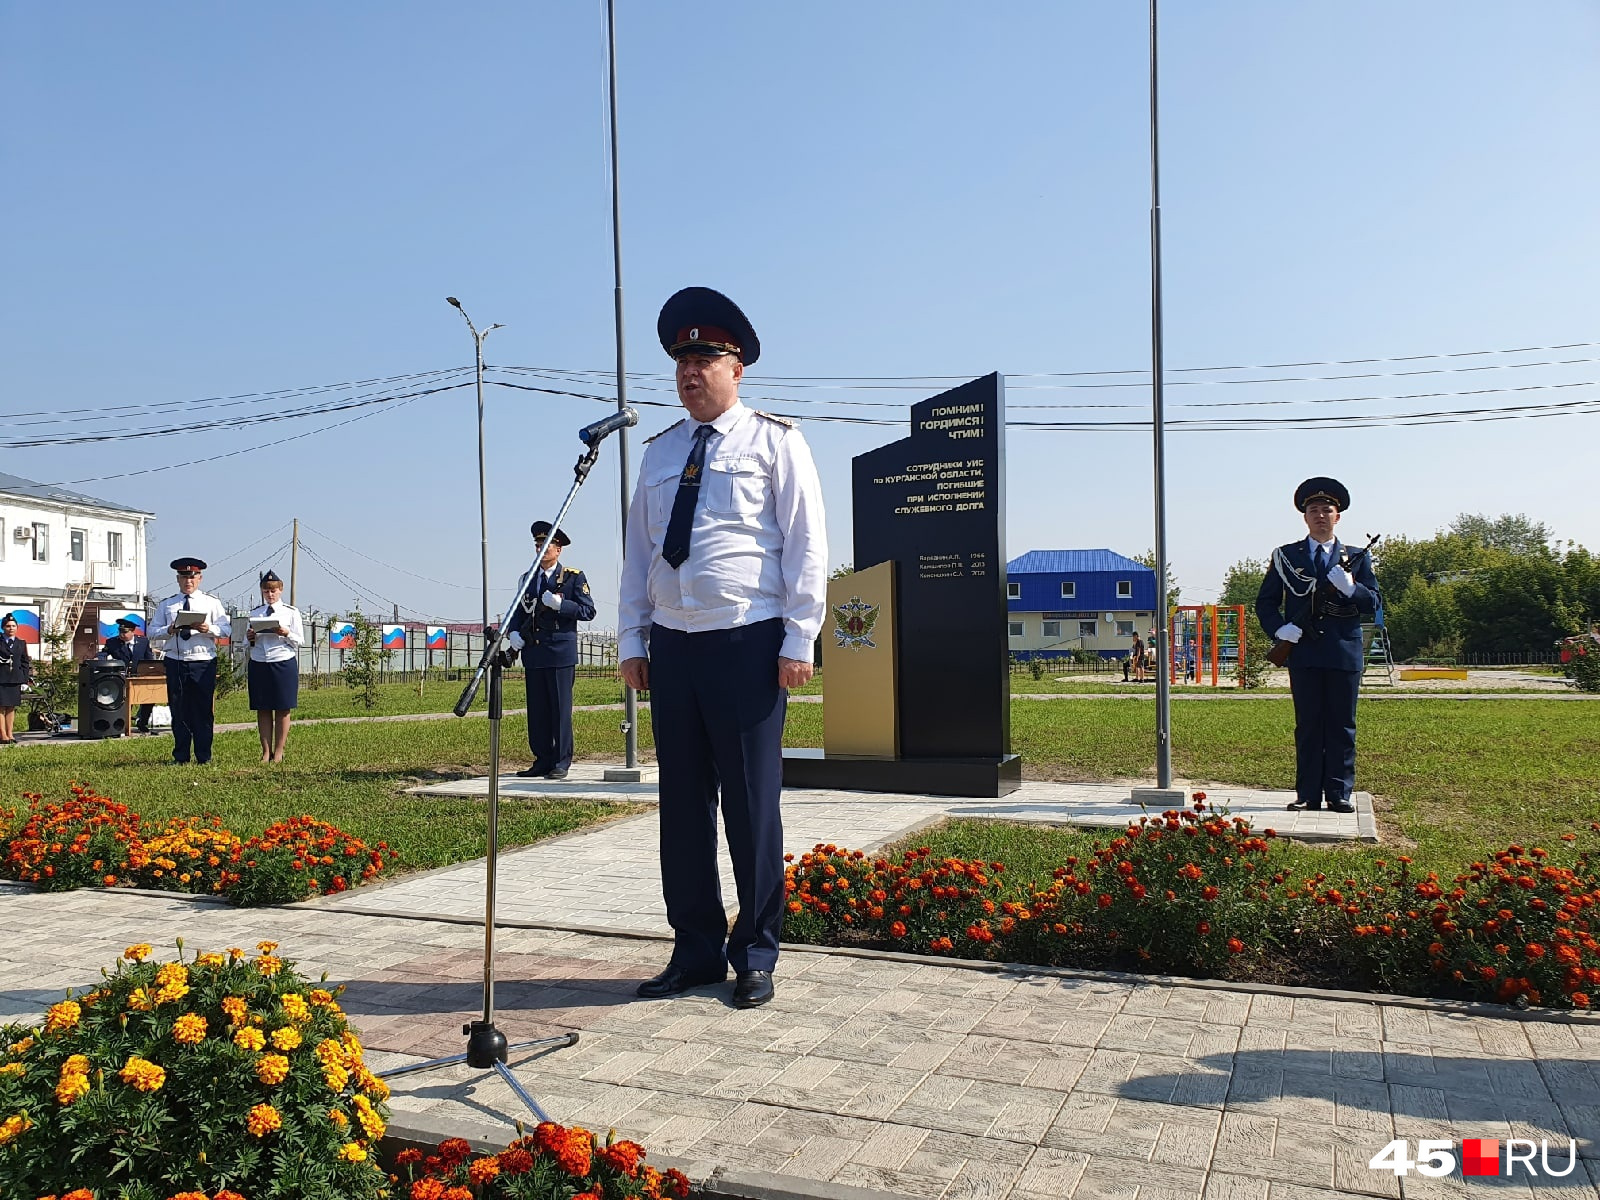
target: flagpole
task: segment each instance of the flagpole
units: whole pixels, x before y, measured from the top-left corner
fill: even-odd
[[[1152,403],[1155,537],[1157,678],[1156,683],[1156,761],[1157,789],[1170,789],[1172,777],[1171,747],[1170,626],[1168,615],[1164,427],[1163,325],[1159,151],[1158,54],[1158,0],[1149,0],[1149,85],[1150,215]]]

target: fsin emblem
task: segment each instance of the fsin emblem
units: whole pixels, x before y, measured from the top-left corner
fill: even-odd
[[[877,648],[871,636],[882,606],[866,604],[859,596],[852,596],[848,602],[833,608],[836,642],[839,647],[852,649]]]

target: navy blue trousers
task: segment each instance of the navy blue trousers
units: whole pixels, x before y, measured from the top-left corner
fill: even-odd
[[[1356,727],[1355,722],[1360,673],[1333,669],[1290,667],[1290,683],[1296,719],[1296,794],[1299,801],[1319,804],[1324,800],[1349,801],[1354,785]]]
[[[728,963],[737,971],[772,970],[777,960],[785,900],[781,817],[782,737],[788,693],[778,685],[778,658],[784,637],[781,619],[733,629],[688,633],[653,626],[650,643],[650,703],[659,774],[660,859],[667,914],[676,938],[672,963],[693,972],[715,972]],[[730,933],[721,893],[717,828],[718,796],[735,876],[739,912]]]
[[[170,657],[165,660],[168,699],[174,740],[173,757],[176,762],[189,762],[192,753],[195,761],[202,764],[210,761],[212,752],[214,717],[214,697],[217,667],[216,660],[182,661]]]
[[[525,674],[527,701],[528,739],[535,769],[568,770],[574,755],[574,739],[572,725],[572,701],[575,673],[575,666],[527,669]]]

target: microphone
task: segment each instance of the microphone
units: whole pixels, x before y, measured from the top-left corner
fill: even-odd
[[[595,446],[612,433],[624,428],[634,426],[638,423],[638,414],[632,407],[622,409],[607,417],[589,424],[580,430],[578,436],[585,445]]]

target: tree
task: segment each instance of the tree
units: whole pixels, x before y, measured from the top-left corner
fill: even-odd
[[[1561,560],[1546,549],[1476,571],[1456,583],[1463,651],[1470,654],[1548,651],[1556,641],[1581,631],[1583,616],[1580,601],[1568,594],[1566,574]]]
[[[1457,516],[1450,526],[1448,532],[1486,548],[1503,551],[1515,555],[1526,555],[1545,551],[1553,536],[1552,532],[1543,522],[1533,522],[1524,514],[1511,515],[1504,514],[1496,518],[1464,513]]]
[[[69,714],[76,711],[79,671],[79,664],[72,658],[70,633],[52,626],[41,631],[44,655],[34,663],[28,703],[30,717],[39,719],[54,730],[55,726],[47,715],[53,713]]]
[[[367,709],[375,708],[378,698],[379,666],[382,658],[380,626],[368,619],[358,608],[347,617],[354,627],[355,646],[346,653],[342,672],[347,687],[359,693],[358,698]]]
[[[1244,626],[1244,654],[1238,668],[1245,688],[1259,687],[1265,683],[1270,666],[1266,657],[1272,642],[1255,613],[1255,602],[1269,562],[1247,557],[1234,563],[1225,575],[1218,603],[1223,606],[1244,605],[1247,611]]]
[[[1167,603],[1169,608],[1180,604],[1181,587],[1169,561],[1166,574],[1167,588]],[[1151,548],[1141,555],[1133,556],[1133,560],[1153,570],[1157,569],[1155,551]],[[1157,614],[1158,623],[1165,620],[1165,614]]]
[[[1461,652],[1460,629],[1460,611],[1456,597],[1457,582],[1448,580],[1431,583],[1416,572],[1406,583],[1384,597],[1385,624],[1389,633],[1391,653],[1396,660],[1403,661],[1424,653],[1431,657],[1456,658]]]

